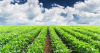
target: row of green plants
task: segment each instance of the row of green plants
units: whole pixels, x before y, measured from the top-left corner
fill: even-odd
[[[24,51],[22,52],[27,53],[44,53],[44,49],[46,37],[47,31],[47,26],[43,27],[43,28],[39,34],[32,43],[33,44],[28,45],[27,49]]]
[[[7,33],[9,33],[13,31],[14,30],[18,30],[16,29],[21,27],[15,27],[9,26],[7,27],[0,27],[0,34]]]
[[[95,49],[95,46],[93,46],[88,43],[82,41],[71,35],[66,32],[65,32],[61,29],[58,27],[53,28],[57,31],[56,32],[60,35],[61,38],[62,36],[63,41],[64,39],[66,43],[67,41],[68,45],[70,45],[71,48],[75,51],[77,51],[77,53],[100,53],[98,49]]]
[[[0,38],[0,46],[7,43],[8,40],[14,38],[14,36],[16,36],[16,34],[18,31],[16,31],[16,30],[20,30],[21,28],[16,28],[15,26],[14,28],[11,29],[17,29],[9,33],[2,33],[2,34],[0,34],[0,36],[1,38]],[[10,37],[13,36],[12,38]],[[5,30],[7,30],[5,29]],[[10,30],[10,29],[9,29]],[[6,32],[6,31],[5,32]],[[20,31],[19,31],[20,32]]]
[[[94,40],[100,40],[100,37],[98,33],[91,32],[87,30],[83,30],[89,28],[89,29],[97,30],[98,29],[99,30],[99,27],[96,27],[97,29],[94,28],[92,25],[90,28],[88,27],[79,26],[79,27],[76,26],[75,28],[73,25],[72,27],[67,27],[66,25],[64,28],[67,28],[68,29],[68,28],[81,33],[88,36],[91,36],[93,40],[94,39]],[[98,32],[99,32],[99,31]]]
[[[8,43],[2,47],[0,47],[0,52],[5,53],[20,53],[28,46],[30,42],[33,42],[31,41],[35,38],[36,34],[37,36],[40,31],[41,31],[42,27],[37,27],[39,28],[32,31],[21,35],[16,38],[12,39],[14,40]]]
[[[73,30],[77,32],[79,32],[85,35],[90,36],[92,36],[90,37],[94,40],[99,40],[100,42],[100,35],[99,34],[88,31],[89,30],[78,29],[70,28]]]
[[[23,30],[25,28],[19,27],[14,27],[10,28],[11,27],[8,28],[1,31],[3,32],[0,32],[1,35],[0,36],[4,36],[4,34],[10,34],[16,31],[17,32]],[[8,31],[11,31],[9,33],[5,33]],[[27,29],[26,26],[25,29]]]
[[[49,33],[51,40],[50,39],[52,47],[50,48],[52,49],[54,53],[70,53],[71,51],[71,50],[67,48],[69,47],[66,47],[65,43],[64,45],[62,41],[58,36],[53,28],[53,27],[50,26],[49,29]]]
[[[20,30],[20,28],[13,31],[14,32],[9,33],[5,33],[0,35],[0,47],[12,41],[14,40],[12,39],[19,37],[17,36],[21,36],[21,35],[29,32],[37,28],[37,27],[32,28],[34,27],[29,27],[27,28],[21,28]]]
[[[99,26],[62,26],[60,27],[72,28],[82,29],[85,28],[83,29],[88,29],[99,30],[100,28]]]
[[[16,31],[21,31],[25,29],[31,29],[37,26],[28,27],[30,26],[19,26],[21,27],[17,26],[13,26],[15,27],[9,26],[7,27],[3,27],[3,29],[0,29],[0,33],[1,35],[0,36],[3,36],[3,34],[11,33],[15,31],[18,32]]]
[[[61,28],[66,32],[67,32],[72,35],[76,37],[78,39],[88,43],[94,46],[96,46],[94,47],[100,50],[100,41],[96,40],[98,41],[91,39],[91,36],[84,35],[78,32],[76,32],[73,30],[69,28]]]
[[[92,27],[93,28],[86,27],[88,28],[77,28],[79,29],[83,29],[89,31],[87,32],[92,32],[100,34],[99,30],[100,32],[100,27],[99,27],[96,29]]]

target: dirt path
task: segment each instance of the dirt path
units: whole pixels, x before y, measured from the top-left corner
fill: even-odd
[[[51,46],[50,37],[48,29],[47,32],[45,44],[45,48],[43,49],[45,49],[45,53],[53,53],[52,49],[51,51]]]

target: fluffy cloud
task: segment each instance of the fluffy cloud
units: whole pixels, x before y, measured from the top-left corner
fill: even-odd
[[[85,26],[89,24],[79,24],[76,22],[73,21],[69,23],[66,25],[73,26]]]
[[[97,20],[89,23],[91,24],[89,25],[96,26],[100,26],[100,19]]]
[[[90,12],[96,12],[100,11],[100,9],[99,11],[100,7],[99,3],[100,5],[100,0],[86,0],[83,2],[76,2],[76,4],[74,4],[74,8],[81,11]]]
[[[59,26],[64,25],[62,26],[69,25],[82,25],[80,26],[85,25],[94,25],[99,26],[100,20],[99,22],[100,18],[100,0],[86,0],[83,2],[76,2],[73,7],[68,7],[70,6],[65,7],[55,3],[50,5],[52,5],[52,8],[48,9],[43,7],[43,3],[39,3],[39,0],[29,0],[24,4],[20,5],[16,3],[15,5],[11,4],[10,2],[12,1],[13,3],[13,0],[2,0],[4,1],[0,1],[0,25],[28,25],[30,26],[35,25],[33,26],[38,25],[45,25],[43,26],[48,25],[46,26],[52,25]],[[75,17],[74,18],[73,14],[76,14],[79,19],[79,20],[75,22],[73,21],[72,21]],[[67,14],[67,17],[61,16],[60,14],[62,13]],[[19,2],[21,1],[17,0],[15,1]],[[43,14],[42,11],[45,11]]]
[[[86,0],[83,2],[76,2],[76,4],[74,4],[74,8],[79,11],[77,14],[79,18],[79,21],[77,23],[83,24],[84,23],[90,25],[92,25],[89,23],[92,23],[98,20],[99,18],[100,20],[100,7],[99,3],[100,5],[100,0]]]
[[[7,25],[11,24],[9,25],[13,24],[11,25],[15,24],[14,25],[18,23],[28,23],[32,21],[30,20],[32,20],[39,15],[43,14],[40,12],[44,9],[43,8],[39,6],[43,4],[38,5],[39,1],[37,0],[30,0],[26,3],[22,5],[18,5],[17,3],[14,5],[9,3],[13,0],[8,0],[10,1],[6,0],[2,0],[4,1],[0,1],[0,22],[3,24]]]
[[[41,2],[40,4],[38,0],[28,0],[28,2],[24,4],[20,5],[16,3],[15,5],[9,3],[12,1],[13,3],[13,0],[8,0],[10,1],[6,0],[8,1],[4,0],[2,2],[1,0],[0,14],[0,20],[2,20],[4,21],[0,21],[2,23],[1,26],[2,24],[7,25],[16,25],[20,24],[31,25],[66,25],[66,24],[62,22],[65,18],[62,16],[59,15],[63,12],[64,13],[66,13],[64,9],[62,8],[65,8],[61,6],[55,7],[53,7],[50,9],[43,8],[43,4]],[[43,10],[45,10],[45,13],[42,13]],[[20,1],[18,0],[17,0],[18,2]]]

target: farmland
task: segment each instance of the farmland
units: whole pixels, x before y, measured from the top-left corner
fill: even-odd
[[[0,53],[100,53],[100,27],[98,26],[0,26]]]

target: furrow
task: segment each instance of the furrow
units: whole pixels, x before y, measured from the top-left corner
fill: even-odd
[[[51,49],[51,44],[50,37],[48,29],[47,32],[45,44],[45,48],[43,49],[45,49],[45,53],[53,53],[53,51]]]

